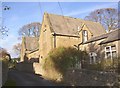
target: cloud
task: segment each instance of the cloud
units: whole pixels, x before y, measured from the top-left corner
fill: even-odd
[[[74,11],[70,13],[66,14],[66,16],[74,16],[86,13],[88,13],[97,9],[104,8],[113,7],[118,6],[117,3],[108,3],[110,4],[97,5],[93,7],[91,7],[87,9],[82,10],[80,9],[76,11]]]

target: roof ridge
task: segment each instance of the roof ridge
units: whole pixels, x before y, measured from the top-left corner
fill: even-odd
[[[85,19],[76,18],[68,16],[64,16],[50,13],[44,13],[48,15],[48,18],[52,24],[52,29],[53,27],[54,32],[59,33],[64,33],[62,34],[70,33],[67,31],[70,31],[71,34],[75,34],[77,31],[78,26],[83,25],[81,24],[86,24],[84,25],[88,26],[89,30],[92,31],[93,35],[95,36],[105,33],[105,30],[100,23],[89,21],[83,20]],[[67,20],[68,23],[64,24],[64,20],[66,22]],[[68,29],[66,26],[66,24],[70,27]],[[77,30],[71,30],[75,28]]]
[[[83,21],[90,22],[100,24],[99,22],[89,21],[90,20],[85,20],[81,18],[79,18],[68,16],[57,14],[50,13],[44,12],[47,13],[49,16],[49,14],[52,15],[61,16],[70,18],[77,19]],[[84,23],[85,22],[83,22],[83,23]]]

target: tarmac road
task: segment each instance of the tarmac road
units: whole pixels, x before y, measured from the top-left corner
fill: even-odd
[[[55,84],[50,81],[46,80],[45,79],[40,76],[42,75],[37,75],[30,73],[23,72],[16,70],[10,70],[8,73],[8,78],[15,81],[17,86],[55,86]]]

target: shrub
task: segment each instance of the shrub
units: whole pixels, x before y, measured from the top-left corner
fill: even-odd
[[[111,58],[106,58],[108,59],[103,59],[101,62],[101,67],[104,69],[102,70],[109,71],[111,70],[112,71],[117,71],[118,67],[118,58],[113,58],[111,61]]]
[[[8,65],[9,68],[15,68],[15,67],[17,63],[17,58],[12,58],[14,59],[11,59]]]
[[[52,74],[51,76],[53,75],[55,78],[55,74],[56,72],[56,74],[62,75],[62,76],[66,73],[67,69],[72,68],[76,68],[76,66],[80,64],[80,61],[85,59],[89,56],[88,55],[87,53],[83,51],[79,51],[74,48],[70,47],[67,48],[63,47],[58,47],[60,48],[56,48],[49,52],[48,56],[45,60],[44,66],[43,67],[44,69],[48,74],[45,75],[49,75],[50,77],[50,72],[55,72],[55,73],[53,73],[51,73]]]
[[[111,61],[111,58],[106,58],[108,59],[103,59],[98,63],[93,64],[85,63],[84,68],[87,69],[93,70],[97,70],[100,71],[98,70],[105,71],[117,71],[119,66],[118,67],[119,63],[118,65],[119,60],[118,62],[119,59],[117,58],[113,58]]]

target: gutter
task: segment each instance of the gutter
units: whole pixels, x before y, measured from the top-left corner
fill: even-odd
[[[30,54],[39,50],[40,49],[36,49],[36,50],[31,51],[27,54]]]
[[[79,36],[75,35],[63,34],[61,34],[53,32],[54,33],[50,33],[54,36],[65,36],[70,37],[74,37],[81,38]]]

